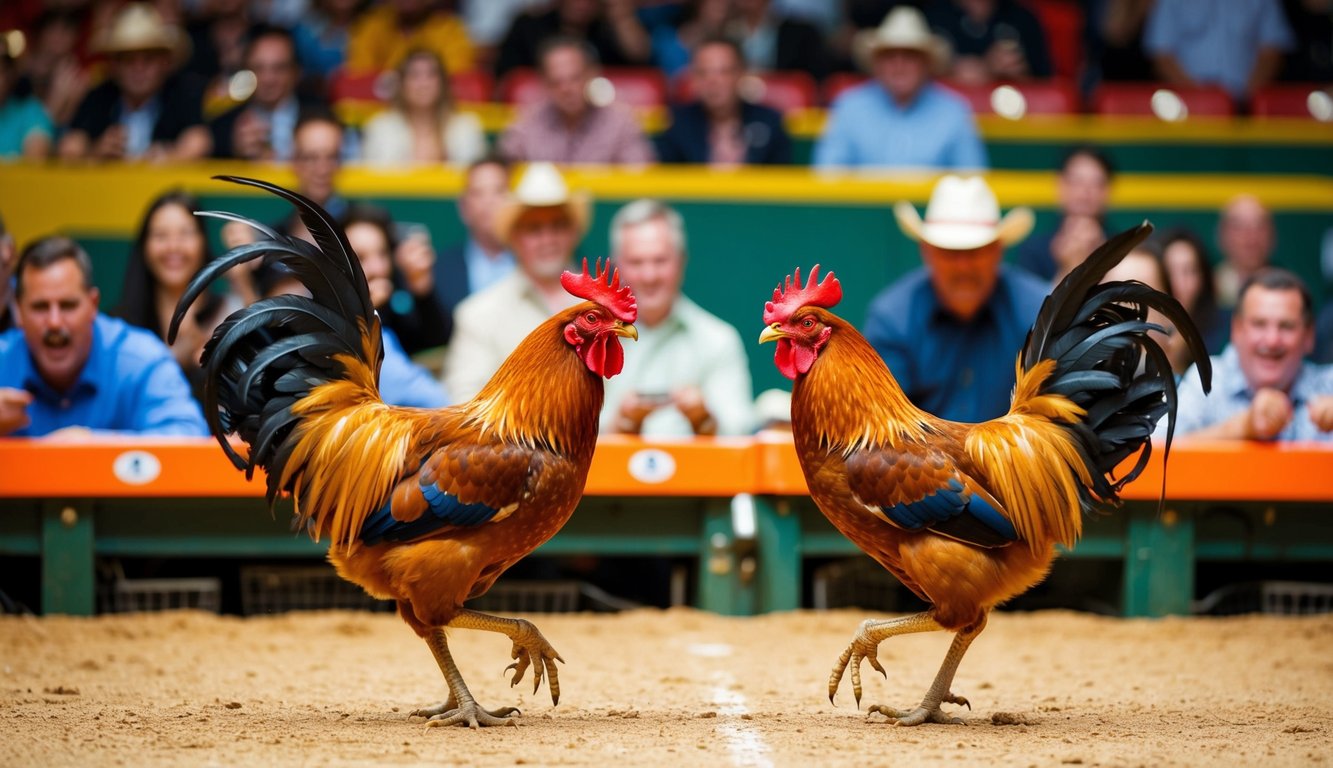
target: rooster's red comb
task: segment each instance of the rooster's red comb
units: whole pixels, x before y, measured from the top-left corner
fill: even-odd
[[[784,322],[802,306],[814,306],[828,308],[835,306],[842,298],[841,285],[832,272],[827,273],[822,282],[817,281],[820,266],[817,264],[810,270],[808,282],[802,287],[799,267],[795,269],[794,276],[788,274],[785,284],[775,288],[772,301],[766,302],[763,320],[766,326],[776,322]]]
[[[618,319],[627,323],[633,323],[637,316],[637,303],[632,291],[627,287],[622,287],[619,282],[618,269],[611,271],[609,259],[604,265],[600,259],[596,263],[596,275],[590,275],[587,268],[586,257],[582,263],[582,274],[576,274],[566,270],[561,277],[561,283],[565,290],[574,296],[597,303],[607,310]]]

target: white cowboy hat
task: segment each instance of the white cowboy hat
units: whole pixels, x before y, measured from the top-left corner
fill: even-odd
[[[1032,230],[1034,223],[1033,211],[1026,207],[1016,207],[1001,219],[996,197],[984,180],[978,176],[964,178],[954,175],[944,175],[935,186],[928,204],[924,222],[912,204],[904,201],[894,205],[894,215],[902,231],[914,241],[923,241],[940,248],[952,250],[968,250],[987,245],[998,240],[1005,247],[1023,240]]]
[[[162,50],[182,59],[188,56],[189,41],[180,29],[165,22],[157,10],[147,3],[135,2],[123,7],[115,16],[110,26],[101,31],[94,48],[99,52],[111,54],[135,51]]]
[[[496,233],[502,242],[509,243],[512,228],[519,217],[527,209],[540,208],[565,207],[576,231],[580,237],[586,232],[590,217],[591,200],[586,192],[571,192],[559,170],[550,162],[537,162],[528,166],[513,192],[509,194],[496,215],[495,226]]]
[[[877,52],[888,50],[913,50],[925,54],[933,69],[940,69],[948,62],[950,51],[948,42],[932,33],[924,15],[920,10],[910,6],[898,6],[888,13],[876,29],[863,31],[857,34],[853,42],[855,56],[863,67],[867,68]]]

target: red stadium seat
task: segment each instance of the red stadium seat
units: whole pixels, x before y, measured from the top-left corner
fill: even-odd
[[[967,100],[976,114],[998,114],[1015,119],[1024,115],[1042,114],[1049,115],[1074,114],[1079,111],[1079,102],[1076,90],[1069,81],[1055,79],[1047,81],[1036,81],[970,86],[942,80],[941,85],[960,94]],[[1007,102],[1003,92],[997,95],[997,89],[1012,88],[1022,99],[1011,97]]]
[[[813,108],[819,105],[817,82],[809,74],[801,71],[772,71],[750,73],[741,83],[742,96],[748,101],[764,105],[784,114],[793,110]],[[686,103],[694,98],[691,78],[684,74],[673,83],[673,102]]]
[[[1220,88],[1212,87],[1182,88],[1150,83],[1104,83],[1093,93],[1092,106],[1095,113],[1103,115],[1155,115],[1167,120],[1178,119],[1166,114],[1160,114],[1154,107],[1154,98],[1162,99],[1157,93],[1164,92],[1174,93],[1184,105],[1189,116],[1233,116],[1234,106],[1228,94]]]
[[[1313,119],[1326,122],[1333,118],[1333,93],[1327,84],[1309,83],[1307,84],[1288,84],[1265,87],[1256,93],[1252,105],[1253,114],[1257,117],[1287,117]]]
[[[484,71],[471,71],[455,73],[450,76],[452,94],[455,101],[465,103],[483,103],[491,100],[494,89],[494,82],[492,77]]]
[[[642,108],[664,106],[667,100],[667,83],[664,74],[655,68],[605,68],[601,73],[615,88],[615,99],[631,107]],[[544,88],[539,74],[533,69],[521,68],[510,71],[500,82],[499,91],[500,100],[518,106],[533,104],[544,98]]]
[[[335,103],[347,101],[385,101],[392,95],[389,91],[390,85],[387,79],[382,79],[383,73],[350,73],[344,69],[340,68],[331,73],[328,84],[330,100]]]
[[[847,72],[837,72],[830,75],[825,79],[823,87],[823,100],[826,105],[831,106],[836,99],[842,92],[865,82],[868,78],[863,74]]]
[[[1061,78],[1077,78],[1083,66],[1083,38],[1085,19],[1084,12],[1079,3],[1072,0],[1026,0],[1025,4],[1038,16],[1044,30],[1055,76]]]

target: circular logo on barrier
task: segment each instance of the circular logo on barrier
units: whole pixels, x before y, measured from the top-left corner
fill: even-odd
[[[646,449],[635,452],[629,459],[628,469],[631,476],[642,483],[655,484],[665,482],[672,478],[676,471],[675,461],[671,454],[659,449]]]
[[[136,450],[123,453],[116,457],[113,464],[113,472],[117,479],[129,485],[142,485],[150,483],[159,477],[161,472],[161,465],[159,459],[153,454],[143,451]]]

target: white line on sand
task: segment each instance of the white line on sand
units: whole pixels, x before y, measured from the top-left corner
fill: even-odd
[[[733,765],[757,768],[772,768],[773,764],[768,755],[769,749],[753,722],[741,717],[749,713],[745,697],[736,690],[736,681],[732,674],[725,670],[714,670],[710,677],[710,690],[711,702],[716,706],[719,719],[718,731],[725,739],[732,758]],[[732,654],[732,646],[720,643],[697,643],[688,645],[687,650],[690,654],[706,658],[725,658]]]

